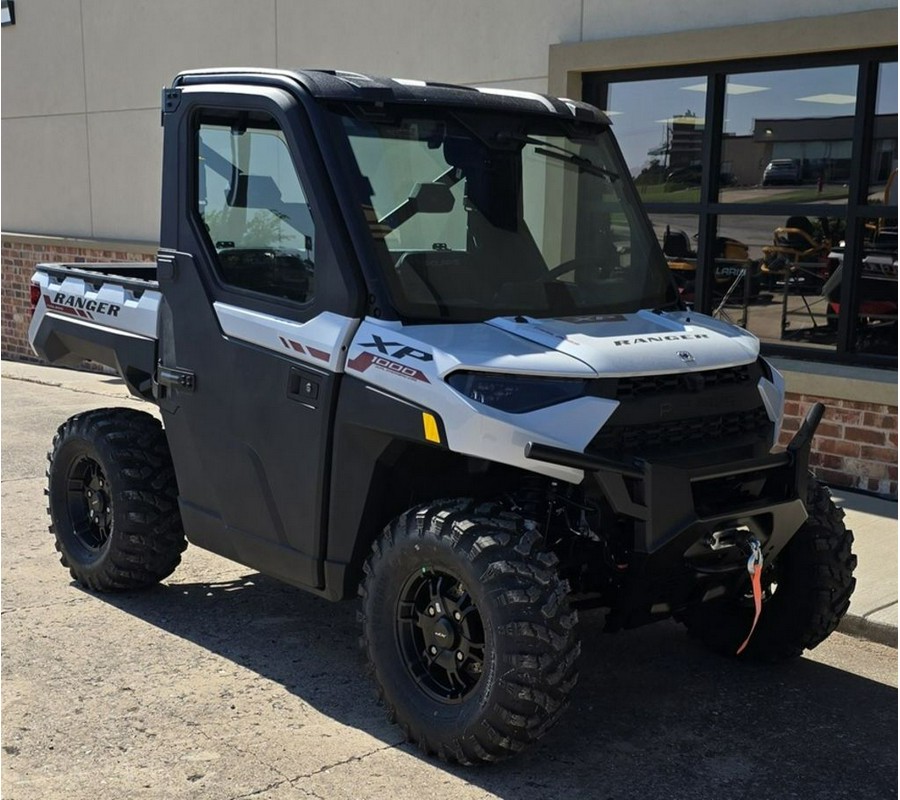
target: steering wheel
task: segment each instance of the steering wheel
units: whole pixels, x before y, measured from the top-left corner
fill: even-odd
[[[572,272],[583,270],[592,270],[596,271],[598,277],[605,277],[609,272],[608,267],[599,264],[596,258],[586,257],[576,257],[562,262],[548,271],[547,278],[555,279],[562,275]]]

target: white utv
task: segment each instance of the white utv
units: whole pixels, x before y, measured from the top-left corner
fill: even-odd
[[[158,406],[162,419],[130,409],[91,410],[65,421],[54,440],[49,470],[49,510],[57,547],[74,578],[93,591],[137,590],[170,575],[187,541],[330,599],[361,596],[362,643],[388,713],[427,752],[465,764],[502,759],[535,741],[561,716],[579,672],[578,608],[603,608],[610,632],[673,617],[717,652],[765,661],[792,658],[829,636],[845,612],[854,586],[852,540],[826,490],[808,475],[809,446],[823,408],[816,404],[786,452],[772,452],[781,421],[785,385],[751,334],[683,307],[603,112],[582,103],[523,92],[478,89],[333,72],[222,69],[182,73],[163,94],[164,143],[161,242],[157,264],[40,264],[34,276],[31,340],[37,353],[53,365],[96,361],[116,368],[133,393]]]

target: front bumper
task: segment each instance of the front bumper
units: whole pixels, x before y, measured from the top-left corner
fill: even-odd
[[[525,457],[584,470],[595,480],[616,516],[633,520],[632,556],[607,618],[607,628],[632,627],[676,614],[686,606],[745,591],[748,575],[738,546],[720,549],[710,546],[725,532],[737,540],[755,538],[760,542],[765,562],[771,564],[805,521],[811,441],[825,409],[819,402],[811,408],[803,424],[785,451],[742,461],[690,467],[671,462],[645,462],[624,463],[535,443],[527,445]]]

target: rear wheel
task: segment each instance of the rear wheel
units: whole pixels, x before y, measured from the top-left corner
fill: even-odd
[[[853,576],[857,558],[851,551],[853,536],[843,523],[843,512],[834,505],[827,489],[810,477],[807,504],[808,518],[774,561],[765,568],[762,576],[763,606],[758,624],[742,657],[765,661],[775,661],[798,657],[804,650],[814,648],[833,632],[847,611],[855,583]],[[712,649],[726,655],[733,655],[749,633],[754,614],[753,598],[748,594],[742,597],[706,603],[694,608],[682,618],[690,634],[699,638]]]
[[[146,413],[127,409],[99,409],[71,417],[57,431],[49,458],[47,493],[51,526],[63,566],[68,567],[73,578],[88,588],[99,591],[129,590],[149,586],[168,576],[176,568],[186,544],[177,503],[177,485],[165,435],[158,420]]]
[[[361,640],[388,713],[425,752],[465,764],[502,760],[540,737],[561,716],[577,678],[576,661],[581,649],[575,633],[577,614],[568,607],[568,583],[558,577],[557,557],[541,548],[541,538],[524,519],[494,506],[477,506],[471,501],[457,499],[411,510],[392,523],[375,544],[366,565],[361,589],[363,634]]]

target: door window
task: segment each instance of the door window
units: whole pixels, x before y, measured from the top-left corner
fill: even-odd
[[[197,172],[197,211],[215,251],[214,263],[220,278],[228,286],[302,303],[310,301],[314,294],[314,225],[307,198],[294,165],[284,136],[273,119],[265,114],[244,112],[229,120],[218,117],[200,118],[197,133],[199,168]]]

